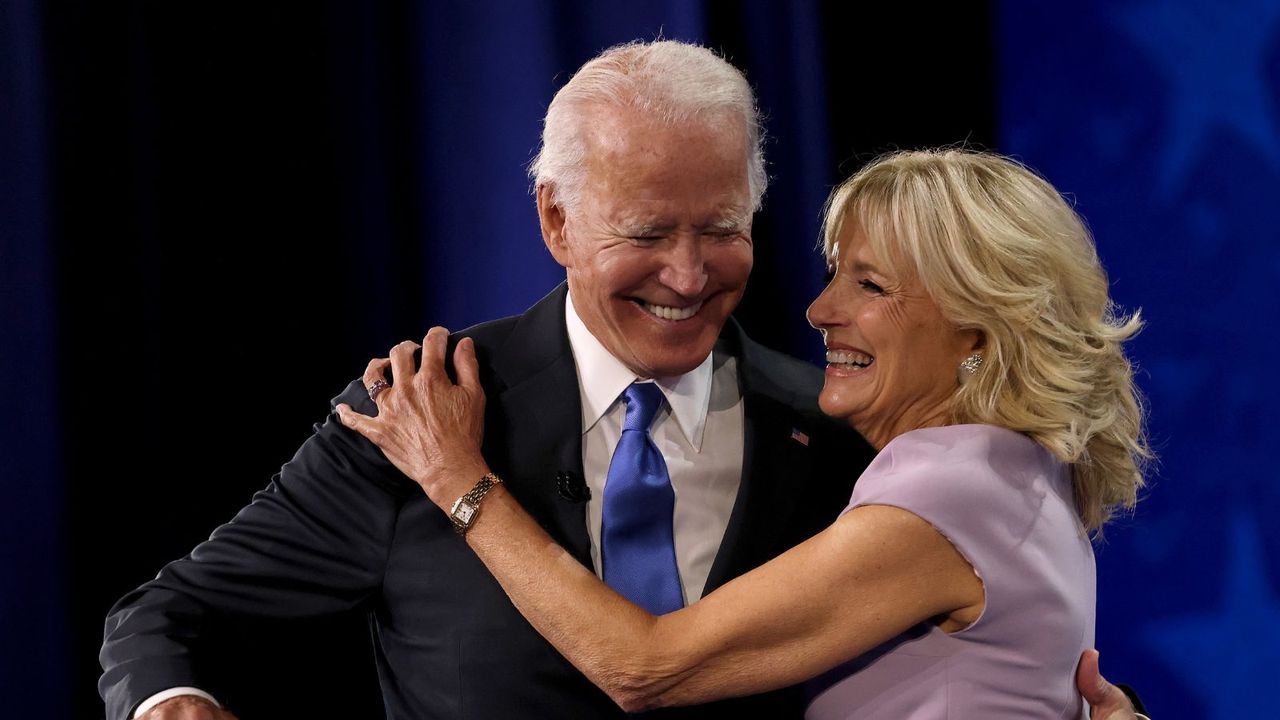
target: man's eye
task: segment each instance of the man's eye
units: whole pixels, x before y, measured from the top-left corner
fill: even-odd
[[[859,280],[859,285],[873,294],[881,294],[884,292],[883,288],[874,282],[868,279]]]

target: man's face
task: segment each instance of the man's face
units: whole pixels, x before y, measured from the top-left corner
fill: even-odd
[[[566,271],[574,307],[588,329],[618,359],[639,376],[647,378],[678,376],[699,366],[710,353],[724,323],[741,298],[752,266],[751,222],[752,204],[748,181],[746,135],[741,121],[728,114],[670,128],[638,116],[633,110],[605,109],[594,112],[587,132],[586,183],[577,206],[568,211],[552,205],[545,188],[539,188],[539,207],[545,243]]]

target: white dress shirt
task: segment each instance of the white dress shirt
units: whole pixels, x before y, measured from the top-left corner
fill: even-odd
[[[650,426],[650,434],[667,465],[676,500],[673,520],[675,552],[686,604],[701,597],[735,503],[741,478],[744,440],[743,408],[737,380],[736,359],[712,355],[695,369],[679,377],[655,379],[667,401]],[[608,470],[625,418],[625,403],[620,394],[639,378],[616,358],[590,333],[577,314],[571,296],[566,303],[566,325],[578,375],[582,412],[584,477],[592,495],[587,506],[587,527],[591,545],[591,555],[597,575],[601,575],[600,544],[604,489]]]
[[[144,714],[163,701],[176,697],[185,695],[201,697],[221,707],[215,698],[206,692],[194,687],[175,687],[155,694],[142,702],[135,711],[133,717],[137,718]]]
[[[667,463],[675,496],[673,523],[676,559],[686,604],[701,597],[733,509],[741,479],[744,438],[744,421],[735,358],[711,355],[694,370],[679,377],[655,379],[667,401],[650,426],[650,435]],[[569,339],[577,369],[582,409],[583,470],[591,495],[586,508],[592,559],[597,575],[601,575],[600,544],[603,498],[608,468],[621,433],[626,408],[620,394],[639,378],[606,350],[581,321],[570,298],[566,301],[566,320]],[[191,687],[176,687],[149,697],[135,710],[135,719],[166,699],[182,695],[196,695],[217,703],[207,692]]]

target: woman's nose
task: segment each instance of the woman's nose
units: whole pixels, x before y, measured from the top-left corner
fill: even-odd
[[[806,313],[809,324],[816,329],[822,329],[837,324],[837,304],[830,284],[828,284],[811,304]]]

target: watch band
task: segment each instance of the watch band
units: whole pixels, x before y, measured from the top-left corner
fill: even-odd
[[[485,495],[495,486],[503,482],[499,477],[491,472],[481,477],[471,490],[455,501],[449,514],[455,529],[459,535],[464,535],[474,522],[479,510],[480,504]]]

